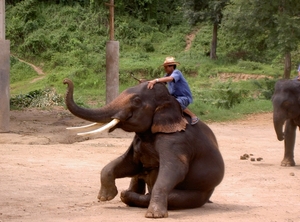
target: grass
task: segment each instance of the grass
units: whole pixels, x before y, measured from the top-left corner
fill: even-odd
[[[186,25],[173,26],[168,30],[160,31],[158,27],[127,16],[122,17],[117,16],[115,27],[115,37],[119,42],[120,47],[119,66],[119,88],[120,92],[138,83],[131,76],[132,72],[136,78],[153,79],[164,75],[161,65],[166,56],[174,56],[181,64],[179,68],[189,82],[195,102],[189,107],[204,120],[211,121],[223,121],[238,118],[250,113],[271,111],[270,98],[275,82],[269,81],[269,77],[275,81],[283,74],[283,64],[270,58],[264,59],[268,64],[252,61],[246,61],[236,58],[230,58],[225,46],[218,48],[218,60],[212,60],[207,56],[211,39],[211,25],[201,24],[189,50],[185,51],[186,43],[185,38],[193,29]],[[77,102],[87,107],[98,107],[105,104],[106,54],[105,50],[108,37],[106,10],[100,13],[94,13],[77,5],[73,7],[68,6],[64,7],[54,4],[45,5],[34,4],[30,1],[24,1],[26,8],[21,5],[17,8],[11,7],[7,14],[7,27],[12,46],[11,50],[13,54],[42,68],[45,74],[44,78],[34,81],[38,76],[30,66],[11,57],[11,96],[27,95],[36,90],[44,90],[52,89],[63,99],[67,87],[62,83],[64,78],[70,78],[75,84],[74,97]],[[220,74],[250,74],[263,76],[267,78],[254,80],[248,79],[244,80],[229,78],[225,80],[220,78]],[[26,24],[22,13],[31,17]],[[222,46],[222,35],[218,44]],[[291,74],[296,76],[296,71]]]
[[[270,98],[265,98],[263,92],[268,91],[268,78],[255,80],[248,80],[232,81],[232,79],[222,80],[216,75],[212,75],[190,74],[185,76],[190,84],[194,99],[194,103],[189,106],[202,120],[207,122],[218,121],[226,121],[243,118],[244,115],[255,113],[268,112],[272,112],[272,106]],[[31,78],[26,78],[11,84],[11,92],[12,96],[23,95],[32,91],[40,89],[46,89],[53,88],[59,97],[63,98],[66,90],[66,86],[62,82],[64,78],[69,78],[73,80],[75,85],[74,94],[74,98],[77,103],[83,106],[93,108],[105,105],[105,77],[103,72],[101,75],[93,73],[86,72],[75,66],[74,69],[61,69],[46,75],[42,80],[31,83],[29,82],[38,75],[32,75]],[[121,83],[119,87],[120,92],[131,86],[138,84],[130,75],[130,67],[128,71],[120,75]],[[159,61],[154,60],[148,63],[152,63],[158,71],[155,75],[161,76],[162,70],[159,66]],[[143,63],[139,65],[136,65],[136,71],[139,67],[142,70],[136,74],[138,79],[145,76],[142,69]],[[222,101],[230,101],[236,101],[227,107],[222,107],[222,105],[217,106],[217,103],[222,104]],[[123,67],[129,59],[121,60]],[[39,101],[43,100],[39,97]],[[40,104],[38,101],[34,103]],[[270,91],[269,95],[273,94]]]

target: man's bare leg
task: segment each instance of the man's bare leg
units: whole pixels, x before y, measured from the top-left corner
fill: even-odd
[[[183,110],[183,112],[190,116],[192,120],[191,121],[191,125],[192,125],[196,124],[199,120],[197,116],[190,110],[187,108]]]

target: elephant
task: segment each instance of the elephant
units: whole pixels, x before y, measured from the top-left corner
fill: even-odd
[[[99,133],[105,130],[112,131],[119,128],[127,132],[134,132],[134,138],[126,152],[103,167],[100,174],[100,190],[98,196],[99,201],[108,201],[113,199],[118,193],[115,180],[119,178],[130,177],[129,188],[121,192],[120,199],[127,205],[133,207],[147,208],[145,218],[161,218],[168,217],[168,210],[194,208],[200,207],[209,201],[216,187],[220,184],[224,177],[225,165],[215,136],[211,129],[202,121],[193,126],[189,124],[190,117],[185,115],[175,97],[169,94],[167,87],[162,83],[155,84],[154,89],[147,89],[147,82],[142,82],[123,91],[114,100],[100,108],[82,108],[75,103],[73,97],[74,85],[69,78],[63,81],[67,86],[65,101],[67,109],[75,116],[93,122],[85,128],[92,127],[94,130],[77,134],[84,135],[91,133]],[[107,125],[100,127],[103,123]]]
[[[272,97],[273,111],[273,121],[274,127],[277,137],[278,141],[284,141],[284,156],[281,162],[281,166],[285,166],[287,167],[291,166],[295,166],[294,155],[294,151],[296,132],[296,128],[300,126],[300,81],[293,79],[284,79],[276,81],[274,93]],[[283,127],[285,124],[284,130],[283,132]]]

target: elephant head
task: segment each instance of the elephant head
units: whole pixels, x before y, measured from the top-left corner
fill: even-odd
[[[300,126],[300,120],[299,122],[300,112],[300,81],[294,80],[279,80],[275,85],[275,89],[274,93],[272,97],[273,109],[273,122],[277,138],[281,141],[285,139],[285,134],[283,131],[283,127],[286,121],[288,120],[293,122],[293,124]]]
[[[149,130],[153,133],[159,132],[168,133],[185,130],[187,121],[183,116],[181,108],[179,104],[174,97],[170,95],[164,84],[156,84],[153,89],[147,89],[147,82],[143,82],[122,92],[121,94],[110,103],[101,108],[95,109],[90,109],[79,107],[74,101],[73,96],[74,86],[71,80],[66,79],[62,82],[68,85],[65,101],[66,105],[70,112],[76,116],[89,121],[94,122],[94,124],[88,125],[94,127],[103,124],[110,123],[102,128],[90,132],[99,132],[104,130],[102,129],[108,129],[112,131],[117,128],[121,128],[125,131],[132,132],[144,132]]]

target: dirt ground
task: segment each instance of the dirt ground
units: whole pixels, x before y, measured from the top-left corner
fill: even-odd
[[[59,107],[49,110],[42,110],[32,109],[24,111],[11,111],[10,133],[0,133],[0,222],[14,221],[31,222],[59,222],[63,221],[82,222],[98,222],[147,221],[151,220],[144,217],[146,209],[128,207],[120,201],[119,195],[109,202],[98,202],[97,197],[100,184],[99,179],[100,170],[110,161],[124,153],[133,138],[133,134],[118,130],[110,134],[106,133],[91,137],[76,136],[75,132],[67,131],[66,127],[88,124]],[[300,164],[299,141],[296,141],[295,155],[296,167],[281,167],[280,163],[283,157],[283,142],[278,142],[272,125],[272,113],[266,113],[257,115],[251,115],[243,120],[223,123],[208,123],[217,137],[226,166],[226,170],[224,180],[216,189],[211,199],[212,203],[207,204],[200,208],[184,210],[169,211],[169,217],[161,220],[166,221],[203,221],[208,222],[217,221],[250,221],[291,222],[300,220]],[[129,178],[116,180],[119,192],[127,188],[129,184]],[[255,161],[239,159],[244,154],[252,155]],[[261,162],[255,159],[262,158]]]

